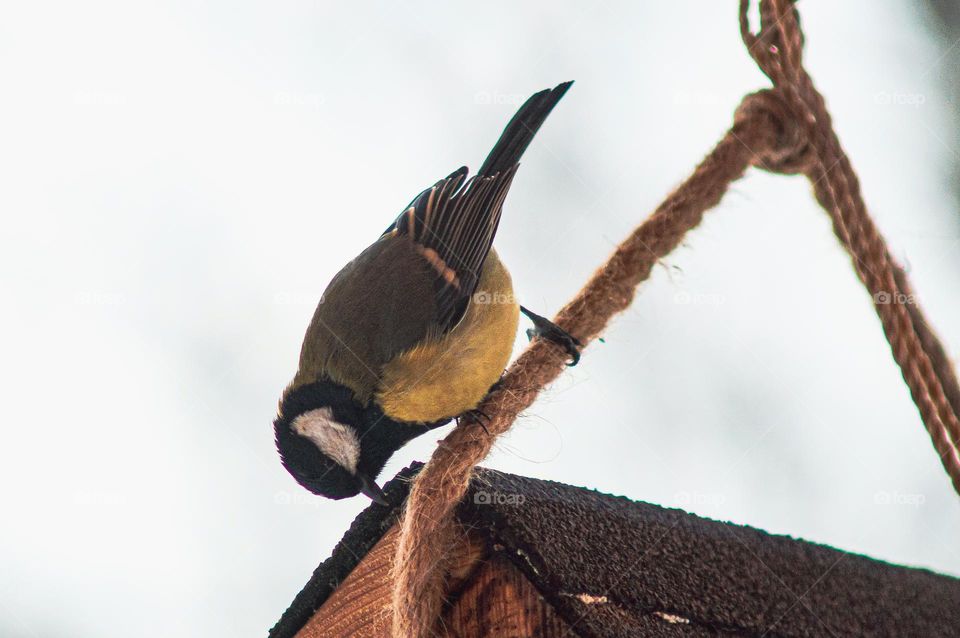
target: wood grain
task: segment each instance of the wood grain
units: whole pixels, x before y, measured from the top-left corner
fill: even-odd
[[[297,638],[390,638],[392,582],[390,571],[399,536],[399,529],[395,526],[390,528],[336,589],[297,634]],[[464,540],[453,563],[453,570],[449,577],[451,592],[463,589],[481,564],[486,552],[485,543],[464,533]]]
[[[494,554],[475,571],[457,600],[444,616],[445,638],[557,638],[563,636],[577,636],[570,627],[519,570],[503,554]]]
[[[398,537],[397,527],[392,527],[368,553],[297,634],[297,638],[326,638],[343,637],[370,638],[389,637],[390,619],[391,586],[388,576]]]

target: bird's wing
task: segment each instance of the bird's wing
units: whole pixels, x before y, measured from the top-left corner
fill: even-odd
[[[417,196],[386,232],[411,239],[419,255],[430,265],[434,275],[433,286],[437,312],[436,321],[442,333],[448,331],[461,319],[476,288],[484,262],[490,250],[500,220],[503,203],[517,168],[516,164],[492,175],[477,175],[467,180],[467,167],[461,168]]]
[[[345,266],[330,282],[316,310],[303,343],[296,386],[325,377],[350,387],[361,402],[369,398],[379,382],[382,367],[399,353],[411,348],[437,332],[432,269],[407,238],[391,235],[382,237]]]
[[[385,232],[408,237],[433,270],[438,324],[442,332],[448,331],[461,319],[476,288],[482,267],[491,247],[500,219],[503,202],[524,152],[554,107],[573,83],[565,82],[552,89],[541,91],[530,97],[515,113],[476,175],[468,180],[465,166],[418,195]]]
[[[476,176],[468,179],[465,166],[419,194],[385,232],[382,237],[338,273],[325,292],[304,341],[299,372],[294,384],[312,381],[324,375],[351,387],[361,400],[369,398],[378,382],[381,368],[397,354],[453,328],[463,316],[476,287],[499,224],[503,204],[522,155],[545,120],[572,83],[567,82],[534,94],[517,110]]]
[[[404,351],[450,330],[462,317],[475,290],[497,228],[504,199],[517,166],[495,175],[467,178],[467,168],[462,168],[418,195],[377,242],[370,246],[335,276],[324,293],[304,340],[297,383],[313,381],[323,376],[350,387],[362,402],[370,397],[378,383],[382,366]]]

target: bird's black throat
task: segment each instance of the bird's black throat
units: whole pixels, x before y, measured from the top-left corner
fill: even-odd
[[[359,403],[349,388],[329,380],[323,380],[293,388],[282,399],[274,426],[278,450],[284,458],[301,443],[298,436],[289,428],[296,417],[309,411],[328,406],[337,421],[356,430],[361,450],[358,469],[373,479],[377,476],[393,453],[414,438],[446,423],[449,419],[432,423],[415,423],[395,421],[384,414],[381,408],[371,400],[366,406]]]

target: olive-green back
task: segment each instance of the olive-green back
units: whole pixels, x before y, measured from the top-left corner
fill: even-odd
[[[326,377],[351,388],[360,402],[368,401],[379,382],[382,366],[399,354],[438,331],[434,287],[435,274],[407,236],[385,235],[365,250],[338,273],[328,286],[308,328],[301,353],[299,369],[292,388]]]

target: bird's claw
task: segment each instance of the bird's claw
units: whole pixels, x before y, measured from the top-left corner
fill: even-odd
[[[521,311],[534,323],[534,328],[526,330],[526,334],[530,340],[538,336],[554,343],[565,349],[571,360],[567,365],[574,366],[580,361],[580,349],[583,345],[579,340],[549,320],[521,306]]]
[[[462,422],[472,422],[478,424],[488,436],[490,433],[484,421],[489,422],[492,418],[480,409],[471,409],[457,417],[458,425]]]

